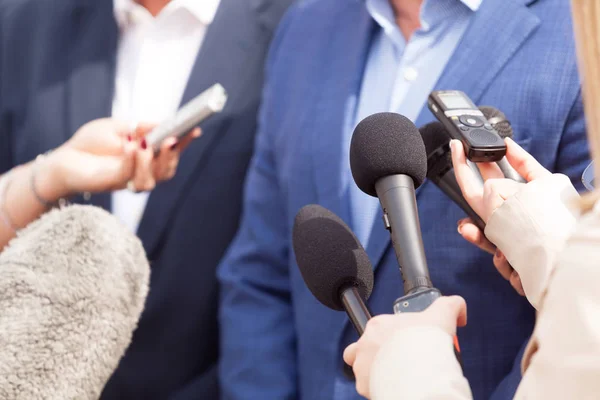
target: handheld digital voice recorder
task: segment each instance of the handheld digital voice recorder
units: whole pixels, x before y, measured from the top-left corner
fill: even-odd
[[[452,139],[462,140],[467,158],[473,162],[496,162],[502,160],[506,153],[506,145],[504,141],[478,108],[474,104],[466,94],[460,91],[450,90],[446,91],[435,91],[430,94],[428,100],[428,107],[439,121],[443,124],[447,132]]]

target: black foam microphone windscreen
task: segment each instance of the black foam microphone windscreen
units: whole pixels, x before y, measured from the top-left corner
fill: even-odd
[[[480,106],[479,108],[489,122],[499,134],[503,138],[512,138],[514,133],[510,121],[508,121],[504,113],[494,107],[488,106]]]
[[[514,131],[510,123],[503,112],[494,107],[488,106],[480,106],[480,110],[496,130],[503,139],[508,138],[513,138]],[[522,183],[526,183],[525,179],[518,174],[510,164],[505,156],[503,159],[497,162],[497,164],[506,178],[514,180]]]
[[[380,179],[392,175],[400,174],[410,176],[413,180],[415,188],[419,187],[425,179],[427,171],[427,158],[424,144],[418,129],[408,118],[396,113],[376,113],[362,120],[355,128],[351,142],[350,159],[352,174],[355,182],[360,189],[371,196],[378,196],[374,184]]]
[[[373,288],[373,270],[369,259],[363,247],[348,226],[336,215],[322,206],[316,205],[307,205],[300,210],[296,216],[293,229],[293,246],[297,263],[307,287],[320,302],[331,309],[341,311],[345,309],[341,297],[342,291],[349,287],[355,287],[363,300],[368,299]]]
[[[350,155],[350,165],[355,182],[360,189],[369,195],[378,197],[383,211],[384,225],[389,232],[403,278],[405,293],[431,287],[422,238],[415,194],[415,189],[420,186],[427,174],[427,158],[425,146],[419,130],[409,119],[399,114],[391,113],[378,113],[365,118],[355,128],[351,142]]]
[[[21,231],[0,254],[0,393],[0,399],[98,399],[104,386],[116,368],[128,345],[143,309],[148,289],[150,269],[141,242],[113,216],[101,209],[89,206],[70,206],[62,209],[50,211]]]

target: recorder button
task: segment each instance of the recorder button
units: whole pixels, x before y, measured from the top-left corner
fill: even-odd
[[[484,123],[480,118],[473,116],[460,116],[459,121],[465,125],[472,127],[481,127],[485,124]]]

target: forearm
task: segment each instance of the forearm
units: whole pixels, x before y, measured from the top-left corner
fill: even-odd
[[[44,200],[53,202],[66,195],[62,189],[58,177],[57,164],[52,156],[43,160],[31,162],[17,167],[1,176],[0,193],[0,249],[4,248],[9,241],[15,236],[17,231],[23,228],[47,211],[48,207],[36,197],[36,193]],[[35,173],[34,183],[31,181]]]
[[[597,284],[600,279],[600,270],[597,265],[600,254],[600,211],[597,207],[594,211],[580,220],[577,228],[560,257],[543,299],[532,341],[527,350],[523,364],[524,370],[523,379],[515,398],[520,399],[538,398],[543,399],[584,399],[597,398],[600,390],[600,382],[597,378],[600,372],[600,324],[597,317],[597,311],[600,307]]]

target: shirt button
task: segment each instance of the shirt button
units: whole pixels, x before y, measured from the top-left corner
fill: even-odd
[[[415,68],[411,67],[409,67],[405,69],[404,74],[404,79],[407,81],[411,82],[416,80],[418,76],[418,72]]]

